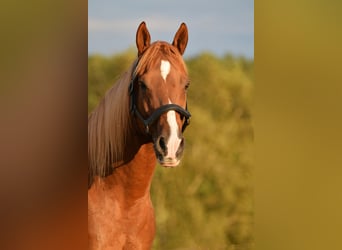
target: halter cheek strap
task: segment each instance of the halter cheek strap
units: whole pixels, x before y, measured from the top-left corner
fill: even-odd
[[[131,113],[137,116],[143,123],[145,127],[146,133],[149,134],[149,127],[163,114],[171,110],[173,110],[180,114],[181,116],[185,118],[185,120],[182,126],[182,133],[189,124],[191,115],[190,113],[187,109],[187,103],[186,105],[186,109],[185,109],[178,105],[174,104],[169,104],[163,105],[158,108],[146,119],[143,117],[137,108],[135,103],[134,92],[134,86],[135,76],[133,75],[129,86],[130,104],[130,109]]]

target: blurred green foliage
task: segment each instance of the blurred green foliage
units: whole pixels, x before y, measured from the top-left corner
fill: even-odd
[[[253,192],[252,179],[253,157],[253,134],[251,108],[253,103],[254,75],[254,61],[241,57],[235,57],[229,54],[222,57],[218,57],[210,53],[203,53],[197,56],[186,59],[191,83],[188,92],[188,107],[192,115],[191,124],[185,132],[186,146],[184,157],[179,167],[172,169],[157,167],[151,188],[152,198],[156,215],[157,232],[153,249],[224,249],[245,250],[252,249],[254,244],[253,233]],[[109,57],[94,55],[88,57],[88,110],[92,111],[106,91],[132,63],[137,53],[133,48],[123,53]]]

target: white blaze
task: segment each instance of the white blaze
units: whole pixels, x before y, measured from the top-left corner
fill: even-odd
[[[161,64],[160,69],[162,78],[166,81],[167,75],[169,74],[171,66],[170,67],[170,63],[169,61],[161,60]]]
[[[166,158],[170,158],[175,159],[176,157],[176,153],[179,147],[181,140],[178,136],[178,132],[179,130],[178,125],[176,119],[176,112],[172,110],[167,112],[167,121],[169,125],[170,129],[170,133],[169,138],[167,144],[168,153],[166,157]],[[171,105],[171,102],[169,98],[169,102]]]
[[[168,151],[166,158],[173,159],[174,161],[176,157],[176,153],[179,147],[181,140],[178,136],[178,132],[179,130],[178,125],[176,119],[176,115],[175,111],[172,110],[167,112],[167,121],[169,125],[170,129],[170,134],[167,143],[167,153]],[[171,69],[171,66],[169,61],[161,60],[161,64],[160,69],[162,78],[166,81],[168,75]],[[171,104],[171,100],[169,98],[169,104]]]

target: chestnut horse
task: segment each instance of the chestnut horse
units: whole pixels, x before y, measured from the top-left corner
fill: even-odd
[[[150,35],[145,22],[141,22],[136,34],[136,43],[139,56],[129,69],[106,94],[104,98],[89,116],[88,121],[88,165],[89,170],[88,185],[88,236],[90,249],[150,249],[155,235],[155,223],[154,212],[150,196],[150,187],[157,160],[163,167],[174,167],[178,165],[182,156],[184,147],[183,131],[189,122],[190,114],[187,110],[186,94],[189,82],[186,66],[182,57],[188,41],[188,31],[186,25],[182,23],[175,35],[172,45],[162,41],[150,42]]]

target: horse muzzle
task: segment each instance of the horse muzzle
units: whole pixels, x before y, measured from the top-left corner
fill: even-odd
[[[164,166],[165,167],[174,167],[178,166],[182,157],[184,149],[184,138],[174,137],[169,136],[168,138],[161,136],[160,135],[154,143],[154,147],[157,159],[160,165]]]

